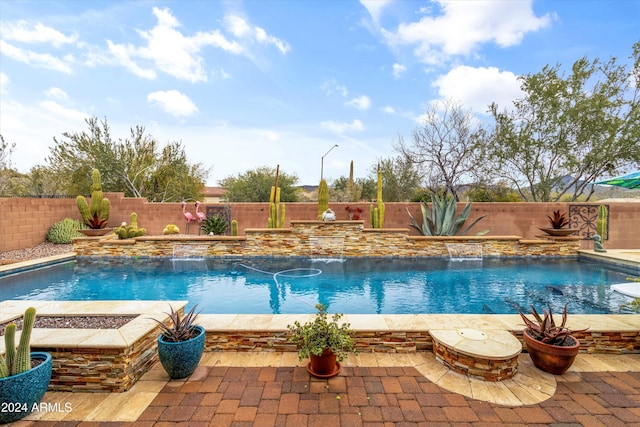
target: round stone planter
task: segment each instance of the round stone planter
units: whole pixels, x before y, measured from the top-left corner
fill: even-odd
[[[184,378],[192,374],[198,365],[204,349],[205,339],[205,331],[203,327],[198,325],[194,328],[200,332],[197,336],[186,341],[178,342],[174,342],[164,341],[162,334],[158,338],[158,352],[161,363],[168,375],[173,379],[179,379]]]
[[[39,365],[25,372],[10,377],[0,378],[0,401],[3,405],[0,412],[0,424],[13,422],[23,418],[30,414],[35,405],[39,404],[47,389],[51,378],[52,370],[52,357],[49,353],[41,352],[30,352],[31,359],[37,359],[43,361]]]

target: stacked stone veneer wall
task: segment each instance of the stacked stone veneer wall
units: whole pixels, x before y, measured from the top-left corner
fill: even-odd
[[[51,225],[67,217],[81,219],[74,199],[0,198],[0,252],[32,247],[45,241],[45,236]],[[557,210],[568,212],[570,203],[473,203],[470,218],[470,222],[481,215],[487,215],[471,232],[488,229],[490,235],[497,236],[514,235],[535,240],[535,236],[541,233],[539,228],[548,226],[546,216]],[[109,226],[113,227],[129,221],[131,212],[137,212],[139,225],[147,229],[149,235],[161,235],[165,226],[172,223],[178,226],[183,234],[198,235],[197,224],[191,223],[188,234],[180,203],[149,203],[145,199],[124,197],[123,193],[104,193],[111,201]],[[609,232],[605,247],[613,249],[640,248],[640,235],[635,224],[640,223],[640,202],[620,203],[609,204]],[[229,206],[231,218],[238,221],[239,235],[246,235],[246,230],[267,227],[268,203],[203,204],[200,210],[205,211],[208,206]],[[417,236],[417,231],[408,228],[409,220],[407,209],[417,218],[421,217],[419,203],[397,203],[387,202],[385,213],[385,227],[407,229],[408,235]],[[292,221],[317,219],[317,203],[287,203],[286,227],[290,227]],[[345,209],[347,203],[333,203],[329,206],[336,212],[338,221],[349,219]],[[348,204],[348,206],[363,208],[364,229],[369,228],[369,203]],[[581,242],[581,249],[592,249],[593,242],[585,240]],[[189,203],[187,210],[193,214],[195,207]],[[462,210],[463,203],[457,207]]]
[[[273,331],[239,330],[233,331],[207,330],[205,351],[236,351],[240,352],[263,351],[275,351],[279,352],[296,351],[296,347],[288,342],[288,331]],[[428,330],[421,331],[414,330],[410,331],[356,331],[354,338],[359,352],[392,353],[413,353],[433,350],[434,342]],[[581,353],[622,354],[640,354],[640,329],[632,331],[589,331],[576,335],[581,343]],[[526,349],[522,336],[522,330],[511,331]]]
[[[267,256],[288,257],[297,256],[308,257],[411,257],[448,256],[447,243],[468,243],[481,245],[483,257],[531,257],[550,256],[571,257],[576,256],[580,245],[578,237],[524,239],[518,236],[444,237],[425,237],[409,236],[407,229],[364,229],[364,221],[337,221],[333,222],[311,221],[291,221],[291,229],[247,229],[245,236],[234,237],[226,236],[195,236],[191,237],[147,236],[124,240],[112,237],[92,238],[87,237],[74,239],[74,250],[78,256],[89,256],[172,257],[176,251],[187,246],[195,253],[203,256],[220,257],[263,257]]]
[[[53,391],[98,392],[123,392],[131,388],[139,378],[158,362],[157,345],[157,338],[161,331],[158,326],[128,347],[97,346],[84,348],[78,347],[38,347],[32,346],[32,351],[44,351],[52,354],[52,376],[48,390]]]

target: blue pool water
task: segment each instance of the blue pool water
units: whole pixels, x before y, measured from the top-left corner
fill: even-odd
[[[279,260],[255,259],[250,261],[188,260],[131,259],[125,260],[88,260],[84,259],[0,277],[0,299],[71,300],[189,300],[205,313],[313,313],[316,302],[327,304],[330,312],[384,314],[442,313],[496,314],[515,313],[518,307],[528,312],[531,303],[538,308],[549,305],[559,311],[568,301],[570,313],[621,313],[620,305],[631,299],[611,290],[609,285],[626,281],[627,273],[610,268],[602,264],[571,260],[494,260],[456,262],[440,259],[393,260],[389,259],[307,260]]]

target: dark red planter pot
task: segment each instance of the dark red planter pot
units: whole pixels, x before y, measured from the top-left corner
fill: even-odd
[[[330,378],[336,376],[340,371],[340,365],[337,361],[337,357],[332,353],[330,349],[326,349],[321,356],[310,355],[310,361],[307,366],[308,372],[312,375],[319,378]]]
[[[540,369],[555,375],[560,375],[567,371],[573,363],[576,356],[579,352],[580,348],[580,344],[579,340],[572,336],[569,337],[576,343],[570,346],[562,346],[550,345],[537,340],[530,335],[528,329],[524,329],[523,335],[527,350],[535,366]]]

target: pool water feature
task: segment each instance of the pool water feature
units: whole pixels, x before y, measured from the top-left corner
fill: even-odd
[[[179,261],[152,258],[138,259],[82,259],[0,277],[0,300],[17,299],[58,300],[187,300],[206,313],[266,314],[313,313],[316,302],[327,304],[331,312],[374,314],[456,313],[463,314],[514,314],[519,308],[527,312],[532,304],[538,308],[549,305],[559,311],[567,302],[571,313],[596,314],[630,313],[619,307],[630,299],[612,290],[609,285],[626,281],[627,273],[600,263],[560,259],[528,260],[518,259],[453,262],[443,259],[394,259],[380,258],[358,259],[273,259],[259,258],[241,261],[210,259]]]

